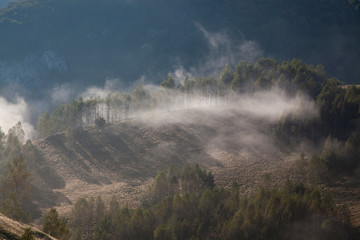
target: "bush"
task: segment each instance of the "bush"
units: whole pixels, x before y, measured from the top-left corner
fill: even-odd
[[[95,119],[95,125],[99,128],[104,128],[106,121],[104,118],[100,117],[100,118]]]

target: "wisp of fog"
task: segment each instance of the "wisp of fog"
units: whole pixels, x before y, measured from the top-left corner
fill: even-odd
[[[36,136],[35,128],[28,122],[30,114],[29,111],[29,107],[23,98],[18,97],[12,102],[7,101],[5,98],[0,97],[0,126],[5,133],[12,127],[20,121],[24,130],[26,138],[30,139]]]

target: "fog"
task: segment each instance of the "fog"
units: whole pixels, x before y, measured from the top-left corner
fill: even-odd
[[[166,111],[170,112],[182,110],[200,110],[215,114],[217,113],[224,114],[224,112],[234,112],[245,115],[249,117],[265,120],[269,122],[275,122],[284,116],[291,115],[295,119],[310,119],[316,116],[315,104],[312,99],[305,95],[299,94],[295,96],[290,96],[283,90],[277,87],[267,90],[256,91],[253,93],[248,93],[240,94],[230,93],[224,96],[208,95],[204,95],[200,93],[182,93],[176,90],[170,90],[153,86],[154,85],[146,85],[144,88],[148,90],[150,97],[156,99],[157,106],[149,111],[145,111],[143,114],[157,115],[157,113]],[[171,119],[159,119],[155,116],[152,116],[158,123],[172,121]],[[183,120],[181,117],[176,120],[180,122],[187,121],[187,117],[185,115]],[[136,112],[137,116],[142,116],[142,113]]]
[[[2,85],[0,91],[1,103],[0,126],[4,132],[21,120],[27,138],[32,139],[37,137],[36,128],[38,117],[44,111],[52,111],[60,105],[68,103],[75,99],[82,97],[86,99],[98,97],[105,97],[108,93],[116,91],[123,93],[132,91],[139,82],[146,83],[148,88],[150,82],[156,82],[160,81],[153,76],[166,75],[163,73],[157,73],[152,76],[148,73],[142,75],[140,79],[136,79],[130,84],[125,84],[123,79],[119,78],[103,80],[103,85],[92,86],[80,85],[76,81],[58,84],[55,81],[48,85],[53,85],[52,89],[41,89],[44,87],[40,83],[40,76],[51,71],[63,73],[68,71],[68,67],[63,57],[52,51],[46,51],[40,56],[32,56],[17,62],[0,62],[0,71],[2,72],[0,80]],[[203,27],[200,23],[194,23],[199,32],[201,32],[204,38],[204,42],[208,47],[208,54],[194,67],[186,69],[180,64],[176,65],[171,71],[177,83],[183,83],[185,77],[212,76],[217,77],[225,64],[235,65],[239,59],[250,61],[254,61],[259,57],[263,55],[262,49],[256,42],[247,40],[244,36],[240,41],[236,42],[232,40],[226,31],[212,32]],[[224,99],[202,99],[203,97],[199,95],[195,97],[187,96],[183,98],[182,103],[176,107],[185,109],[194,106],[204,106],[208,104],[219,104]],[[153,89],[157,89],[158,83],[153,85]],[[35,91],[31,89],[38,89],[38,93],[28,91]],[[241,105],[246,101],[250,101],[243,98]]]
[[[15,98],[14,102],[10,102],[0,96],[0,125],[3,132],[7,133],[8,130],[15,125],[20,121],[24,130],[27,139],[31,139],[36,136],[36,132],[33,126],[29,121],[30,116],[29,107],[23,98],[19,97]]]
[[[272,132],[272,127],[284,118],[289,117],[294,120],[309,120],[317,117],[317,113],[314,101],[305,95],[290,96],[284,91],[278,88],[273,88],[268,90],[260,91],[249,94],[230,94],[224,97],[218,96],[207,96],[196,94],[180,94],[171,90],[160,89],[165,96],[157,100],[158,104],[156,108],[145,111],[136,111],[131,114],[132,121],[136,121],[156,127],[161,127],[165,125],[180,125],[184,124],[194,129],[202,129],[206,128],[211,129],[207,141],[209,150],[220,147],[232,148],[237,150],[248,149],[255,149],[266,152],[277,152],[276,139]],[[160,94],[154,88],[154,86],[147,86],[146,89],[152,89],[152,93]],[[162,103],[160,99],[164,99]]]
[[[218,77],[223,67],[227,64],[234,66],[238,63],[239,60],[243,60],[249,62],[254,62],[260,57],[264,56],[264,52],[259,44],[255,41],[249,40],[244,36],[236,41],[231,38],[225,30],[218,32],[212,32],[203,27],[200,23],[196,22],[195,25],[197,29],[201,32],[208,47],[208,51],[207,56],[196,65],[189,68],[186,68],[180,64],[176,65],[171,73],[178,82],[183,82],[184,77],[211,76]]]
[[[253,134],[246,133],[246,141],[249,145],[255,139],[266,137],[256,133],[260,127],[253,126],[254,120],[260,120],[267,124],[276,122],[283,116],[292,115],[293,118],[315,117],[314,102],[305,96],[289,96],[282,90],[277,88],[241,95],[230,93],[225,96],[220,96],[216,93],[206,94],[197,92],[185,93],[175,90],[160,88],[158,84],[148,84],[154,80],[147,75],[143,75],[140,79],[134,80],[132,85],[124,85],[122,79],[118,78],[105,80],[103,86],[82,86],[75,83],[64,83],[44,92],[44,98],[35,100],[31,99],[27,100],[23,97],[13,97],[1,98],[0,125],[5,132],[19,121],[21,121],[27,138],[36,138],[37,134],[35,130],[38,117],[41,113],[47,110],[50,112],[60,105],[70,103],[73,99],[106,98],[109,93],[131,93],[138,83],[143,83],[145,89],[150,98],[146,108],[130,107],[129,112],[125,113],[124,106],[112,106],[111,111],[105,103],[98,103],[95,110],[96,114],[89,120],[89,116],[85,113],[80,117],[82,126],[94,124],[95,118],[102,117],[111,123],[115,123],[129,117],[135,120],[146,121],[151,124],[174,123],[190,123],[199,119],[189,117],[187,111],[199,111],[211,117],[218,115],[223,117],[227,116],[239,119],[242,124],[237,124],[237,133],[251,128]],[[197,29],[201,32],[208,47],[208,56],[194,67],[187,69],[181,65],[175,66],[171,73],[178,84],[183,84],[186,77],[195,78],[199,76],[213,76],[217,78],[225,64],[235,65],[239,59],[252,62],[264,54],[261,48],[255,41],[247,40],[244,36],[241,41],[234,42],[226,31],[212,32],[203,27],[200,23],[194,23]],[[50,69],[66,69],[66,64],[54,53],[49,51],[40,60]],[[11,80],[15,75],[10,74],[7,78],[9,83],[16,84],[16,76],[15,82]],[[28,69],[32,69],[29,64],[22,64]],[[24,72],[29,75],[29,70]],[[32,63],[35,61],[26,61]]]

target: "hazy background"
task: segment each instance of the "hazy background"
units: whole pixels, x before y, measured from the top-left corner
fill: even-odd
[[[172,73],[177,81],[182,82],[185,76],[196,77],[200,75],[218,77],[219,73],[227,62],[233,67],[240,59],[253,62],[262,56],[274,58],[279,61],[299,58],[309,64],[323,64],[328,73],[347,83],[360,83],[360,64],[358,60],[360,53],[360,12],[355,10],[346,0],[263,1],[243,0],[239,1],[195,0],[154,1],[144,0],[19,0],[6,5],[9,1],[0,0],[0,96],[1,120],[0,125],[5,131],[18,121],[31,124],[35,123],[40,112],[53,109],[56,105],[68,102],[84,94],[97,93],[107,89],[123,91],[131,90],[140,82],[157,84],[166,79],[167,73]]]

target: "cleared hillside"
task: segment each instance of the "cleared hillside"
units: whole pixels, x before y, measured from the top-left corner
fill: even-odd
[[[158,171],[167,169],[171,165],[181,166],[188,162],[192,163],[196,162],[212,171],[218,184],[229,186],[235,181],[239,182],[242,193],[253,194],[262,183],[268,186],[281,186],[285,180],[292,177],[296,154],[289,155],[274,146],[274,141],[267,133],[269,122],[259,119],[255,120],[233,111],[226,110],[213,112],[199,111],[159,112],[155,114],[138,115],[121,123],[107,126],[103,129],[92,127],[74,133],[74,137],[72,142],[61,133],[33,142],[43,153],[43,158],[30,166],[36,190],[35,194],[38,198],[37,203],[44,210],[55,205],[61,214],[67,214],[71,208],[72,204],[80,197],[95,197],[100,195],[107,203],[112,196],[116,196],[121,205],[126,205],[134,209],[140,202],[141,196]],[[345,199],[355,209],[353,219],[359,219],[356,209],[360,208],[359,203],[353,200],[358,196],[355,190],[345,198],[336,199],[339,204]]]

